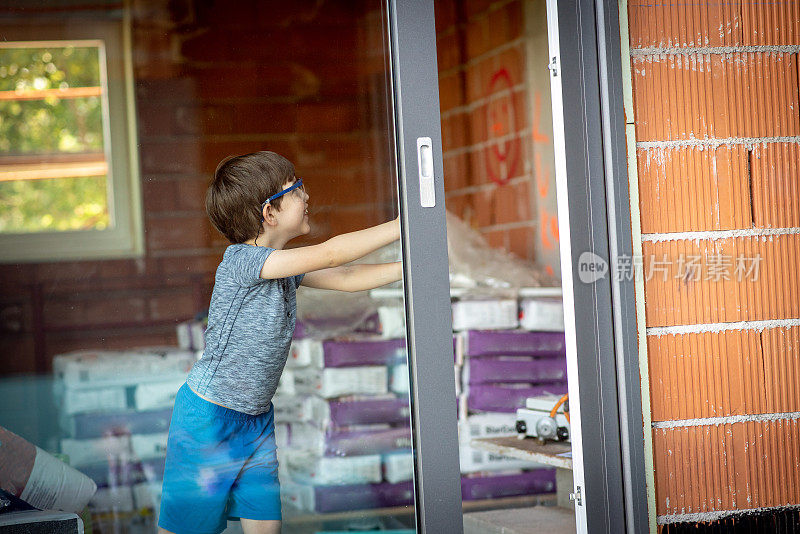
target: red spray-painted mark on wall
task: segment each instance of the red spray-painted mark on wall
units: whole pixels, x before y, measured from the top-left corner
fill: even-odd
[[[540,230],[540,234],[542,245],[546,250],[550,250],[555,248],[553,243],[549,240],[548,231],[549,227],[548,223],[550,216],[546,209],[544,207],[541,211],[539,226]]]
[[[550,230],[551,234],[557,242],[558,240],[559,242],[559,235],[558,220],[557,216],[553,215],[550,219]]]
[[[538,194],[539,194],[540,198],[545,198],[549,191],[549,178],[542,166],[541,159],[541,154],[537,152],[534,156],[534,172],[536,177]]]
[[[543,247],[549,250],[555,248],[554,243],[559,241],[558,219],[556,215],[551,215],[546,208],[542,208],[539,225],[540,227],[540,234]],[[551,241],[551,236],[553,241]]]
[[[534,111],[532,125],[532,138],[535,143],[541,143],[550,144],[550,137],[546,134],[543,133],[538,130],[538,125],[541,118],[541,94],[537,91],[534,96]]]
[[[513,84],[509,72],[505,67],[493,73],[487,90],[490,95],[499,91],[507,91],[505,95],[491,100],[486,108],[488,129],[488,145],[486,153],[486,167],[489,178],[498,185],[505,185],[514,176],[519,163],[521,147],[519,138],[502,139],[516,131],[514,119],[515,115],[515,106],[511,90]]]
[[[559,242],[558,220],[557,215],[551,215],[544,206],[542,207],[539,225],[541,242],[543,247],[548,250],[555,248],[554,242]],[[540,152],[534,153],[534,173],[536,178],[538,195],[541,199],[545,199],[549,193],[550,177],[549,173],[542,164]],[[538,125],[541,119],[541,94],[537,91],[534,96],[534,105],[532,133],[531,133],[534,144],[550,144],[550,138],[547,134],[543,133],[538,130]],[[552,267],[548,266],[551,272]]]

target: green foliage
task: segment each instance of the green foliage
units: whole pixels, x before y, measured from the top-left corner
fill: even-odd
[[[25,47],[15,48],[0,48],[0,91],[15,90],[78,87],[92,87],[100,85],[99,47],[82,47],[66,46],[64,47],[32,48]]]
[[[0,233],[26,233],[30,232],[103,229],[109,226],[109,215],[107,204],[106,176],[30,180],[0,182]]]
[[[103,152],[102,98],[98,97],[68,98],[49,97],[38,100],[16,100],[0,101],[0,156]],[[0,182],[0,233],[17,233],[107,228],[110,223],[106,177],[102,176]],[[100,86],[100,48],[65,46],[42,48],[0,48],[0,91],[17,91]]]
[[[0,155],[44,154],[94,152],[102,152],[103,148],[101,105],[98,96],[78,99],[48,98],[44,100],[20,101],[0,101]]]
[[[0,155],[45,154],[64,152],[99,152],[103,150],[101,98],[95,97],[68,99],[49,97],[42,100],[0,101]],[[0,90],[39,90],[59,88],[100,86],[99,63],[99,49],[95,47],[64,47],[60,48],[0,48]]]

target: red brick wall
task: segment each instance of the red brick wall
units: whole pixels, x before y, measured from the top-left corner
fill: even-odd
[[[380,43],[380,19],[369,13],[379,3],[339,2],[312,3],[242,0],[233,2],[141,1],[133,5],[133,56],[146,249],[144,256],[138,259],[0,265],[0,350],[4,355],[1,373],[46,372],[53,354],[78,348],[121,348],[151,344],[175,344],[174,325],[207,306],[213,274],[226,242],[209,224],[203,205],[206,186],[220,158],[267,148],[292,159],[311,196],[313,234],[302,242],[320,241],[328,236],[388,220],[394,213],[393,184],[388,162],[382,87],[382,57],[371,48],[358,43]]]
[[[661,521],[691,521],[696,513],[723,512],[800,503],[800,435],[798,431],[798,348],[800,336],[800,225],[797,136],[800,131],[797,53],[800,45],[800,4],[793,1],[660,3],[628,0],[637,162],[645,277],[645,305],[657,514]],[[701,257],[700,279],[679,271],[680,258]],[[757,276],[737,274],[738,258],[760,258]],[[707,278],[715,264],[729,274]],[[666,273],[655,263],[666,261]],[[648,281],[650,268],[659,268]]]
[[[207,306],[213,273],[226,242],[209,224],[203,206],[205,188],[218,161],[228,155],[270,148],[293,160],[311,195],[312,235],[298,243],[306,243],[387,220],[396,212],[388,132],[381,14],[378,1],[304,3],[246,0],[232,2],[138,1],[133,4],[133,55],[146,251],[140,259],[0,265],[0,351],[14,356],[0,373],[45,372],[54,353],[81,348],[121,348],[149,344],[175,344],[174,325]],[[448,208],[484,233],[492,246],[505,248],[523,258],[534,259],[536,216],[533,212],[529,103],[526,83],[523,2],[519,0],[493,2],[448,0],[435,3]]]
[[[530,134],[531,130],[530,110],[532,101],[526,78],[526,55],[524,2],[520,0],[504,1],[472,0],[442,0],[435,3],[446,197],[447,209],[483,233],[493,248],[505,248],[523,259],[535,260],[534,244],[536,227]]]

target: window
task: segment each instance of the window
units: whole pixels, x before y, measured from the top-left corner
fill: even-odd
[[[2,262],[37,261],[134,256],[142,252],[142,231],[137,158],[132,134],[133,96],[128,47],[125,42],[123,22],[96,21],[82,26],[49,27],[45,25],[18,26],[2,30],[8,40],[0,43],[0,249]]]

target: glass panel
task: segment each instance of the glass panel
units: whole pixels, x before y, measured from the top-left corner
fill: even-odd
[[[0,508],[39,506],[77,511],[94,532],[155,532],[157,523],[209,532],[222,523],[228,533],[243,532],[237,517],[270,519],[282,512],[283,532],[372,531],[414,532],[415,520],[407,358],[401,277],[396,166],[386,14],[382,1],[296,3],[234,1],[223,4],[161,2],[138,3],[129,13],[135,94],[127,109],[136,109],[147,252],[139,258],[2,265],[0,398],[9,400],[0,404],[0,481],[8,481]],[[0,158],[51,152],[67,145],[81,154],[103,151],[103,142],[80,135],[85,124],[100,124],[96,111],[81,108],[95,96],[50,103],[46,98],[8,103],[75,142],[49,140],[46,149],[28,149],[21,142],[0,148]],[[26,183],[52,228],[80,214],[60,205],[73,198],[94,206],[98,193],[85,181],[103,178],[67,176],[0,182],[0,198],[12,208],[13,231],[28,228],[20,182]],[[119,5],[75,10],[56,1],[34,13],[3,11],[0,25],[27,25],[31,34],[56,26],[60,32],[124,21]],[[286,260],[291,249],[328,242],[337,264],[355,257],[366,266],[321,272],[323,251]],[[304,185],[260,208],[262,202],[302,178]],[[236,186],[207,191],[216,171]],[[295,288],[301,262],[314,263],[302,282],[313,287]],[[83,110],[62,121],[56,104]],[[49,497],[31,493],[36,476]],[[294,164],[269,154],[226,159],[271,150]],[[55,48],[28,52],[41,58]],[[18,133],[31,125],[16,123]]]
[[[453,322],[456,339],[455,379],[458,396],[459,451],[465,531],[476,531],[489,520],[498,531],[518,525],[542,525],[542,533],[562,522],[566,532],[575,519],[566,496],[571,490],[569,423],[562,396],[567,393],[566,356],[560,274],[559,242],[545,1],[490,2],[478,8],[459,1],[451,8],[437,4],[437,28],[444,159]],[[501,513],[480,516],[484,511],[503,509]],[[534,436],[547,436],[544,446]]]
[[[30,180],[13,180],[0,183],[0,196],[3,200],[0,206],[0,232],[21,233],[25,232],[100,229],[107,227],[109,222],[106,175],[75,178],[42,179]]]
[[[102,230],[110,225],[107,176],[108,167],[104,153],[103,107],[108,107],[102,88],[105,84],[100,63],[102,55],[102,46],[78,46],[67,41],[58,47],[54,43],[13,42],[0,45],[0,233],[21,233],[75,230]]]

